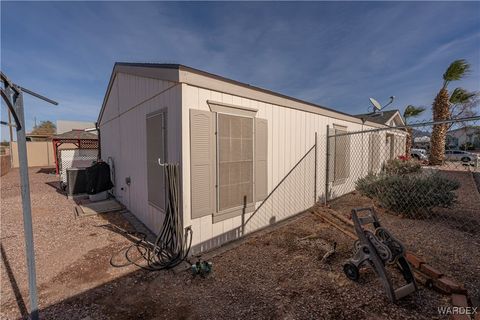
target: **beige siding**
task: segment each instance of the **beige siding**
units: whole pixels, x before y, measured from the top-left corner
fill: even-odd
[[[182,83],[182,123],[189,123],[189,109],[210,111],[207,100],[212,100],[220,102],[258,109],[257,117],[266,119],[268,123],[268,193],[272,190],[279,182],[314,144],[315,132],[319,133],[317,197],[324,198],[325,182],[325,158],[326,126],[340,125],[347,127],[347,131],[357,131],[362,129],[362,125],[345,121],[332,119],[321,115],[283,107],[188,85]],[[193,230],[193,246],[198,250],[203,251],[239,236],[239,229],[241,225],[241,217],[239,216],[213,224],[211,215],[195,219],[191,219],[190,168],[190,136],[189,127],[184,125],[182,131],[183,197],[184,226],[191,225]],[[276,213],[276,222],[293,214],[303,211],[312,205],[313,199],[308,204],[304,201],[296,203],[293,197],[289,198],[288,194],[278,198],[278,209]],[[262,217],[262,219],[252,224],[247,231],[252,231],[267,225],[270,217]],[[344,193],[344,189],[353,190],[354,184],[349,182],[346,188],[341,188],[335,193]],[[358,160],[352,157],[350,164]],[[368,140],[365,149],[368,150]],[[290,190],[294,193],[298,190]]]
[[[103,116],[101,122],[103,124],[113,119],[119,115],[119,93],[118,89],[119,83],[119,77],[117,76],[114,80],[111,91],[110,92],[103,112]]]
[[[103,160],[113,157],[115,168],[115,184],[114,193],[118,200],[122,203],[148,227],[154,232],[158,231],[163,220],[163,212],[148,204],[146,144],[146,115],[167,107],[167,153],[169,162],[180,162],[181,143],[180,139],[181,129],[180,115],[181,109],[181,100],[180,86],[170,82],[145,78],[123,74],[118,74],[109,97],[100,126],[102,154]],[[125,180],[129,176],[132,184],[127,185]],[[119,100],[117,94],[121,95]]]
[[[326,129],[335,125],[345,126],[348,132],[371,128],[355,122],[331,118],[325,115],[281,106],[190,85],[157,80],[119,73],[115,78],[100,126],[101,132],[102,158],[106,160],[111,156],[115,164],[115,194],[118,199],[154,232],[159,231],[164,213],[148,204],[146,152],[146,115],[167,107],[167,153],[169,162],[177,162],[181,164],[182,193],[181,191],[184,227],[191,226],[193,231],[193,245],[196,252],[207,250],[240,236],[242,220],[240,216],[213,223],[211,214],[192,219],[191,208],[192,196],[191,192],[190,133],[190,109],[209,111],[208,100],[258,109],[257,117],[268,120],[267,191],[270,192],[314,144],[316,131],[318,134],[317,199],[325,197],[326,139]],[[247,227],[247,232],[266,226],[272,218],[278,221],[309,208],[313,202],[313,179],[309,186],[312,197],[308,201],[295,196],[300,192],[292,186],[292,190],[284,190],[282,195],[277,196],[274,215],[271,211],[260,212]],[[350,156],[349,166],[360,165],[360,169],[350,169],[349,179],[340,184],[330,183],[333,197],[352,191],[356,180],[368,172],[367,160],[369,155],[368,139],[351,146],[356,149]],[[125,182],[126,177],[131,177],[131,185],[127,186]]]

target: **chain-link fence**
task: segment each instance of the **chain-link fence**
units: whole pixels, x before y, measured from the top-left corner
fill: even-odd
[[[340,127],[329,128],[326,175],[327,179],[326,187],[327,199],[331,207],[340,212],[348,213],[352,208],[375,205],[384,225],[392,231],[409,249],[427,258],[432,264],[470,286],[473,295],[480,299],[480,286],[478,261],[480,261],[480,176],[480,118],[471,118],[440,123],[417,123],[407,127],[378,129],[355,132],[349,132]],[[447,133],[445,146],[431,146],[430,137],[435,126],[443,126]],[[431,148],[442,148],[443,159],[436,165],[431,165]]]
[[[316,179],[315,170],[316,157],[315,156],[317,149],[314,144],[307,152],[278,183],[266,198],[252,214],[244,217],[245,221],[241,223],[243,227],[242,233],[246,234],[270,225],[302,212],[315,205],[315,183]]]
[[[443,123],[447,132],[444,156],[439,165],[430,165],[430,138],[435,122],[419,123],[405,127],[390,127],[353,132],[342,126],[330,126],[326,128],[327,135],[317,135],[315,143],[272,188],[271,192],[252,214],[243,214],[241,226],[237,232],[240,236],[273,224],[310,208],[317,202],[326,203],[338,214],[346,216],[355,208],[374,206],[383,225],[402,241],[408,249],[424,257],[430,263],[451,276],[466,284],[472,296],[480,300],[480,282],[479,278],[480,244],[480,195],[478,190],[480,181],[480,117]]]

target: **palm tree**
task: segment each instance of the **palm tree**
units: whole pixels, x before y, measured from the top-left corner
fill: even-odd
[[[470,70],[470,65],[466,60],[461,59],[453,61],[443,75],[443,85],[435,98],[432,108],[433,117],[433,121],[440,121],[449,120],[451,116],[451,108],[450,110],[451,103],[449,94],[447,88],[450,82],[459,80],[465,76]],[[433,126],[431,138],[431,143],[429,159],[430,164],[435,165],[441,165],[444,159],[446,135],[448,128],[448,124],[437,124]]]
[[[478,103],[478,92],[469,92],[462,88],[455,88],[450,97],[449,101],[451,105],[450,110],[450,119],[461,117],[459,116],[473,116],[477,113],[473,112],[475,108]]]
[[[416,117],[423,113],[426,109],[423,107],[416,107],[412,105],[408,105],[404,111],[403,116],[405,120],[405,124],[409,124],[409,119]],[[413,144],[413,131],[412,127],[407,127],[407,131],[406,150],[406,156],[408,159],[411,153],[410,151]]]

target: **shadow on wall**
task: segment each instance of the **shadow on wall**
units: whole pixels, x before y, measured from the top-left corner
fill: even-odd
[[[217,248],[227,243],[238,239],[242,237],[242,231],[243,227],[241,226],[212,238],[193,246],[189,252],[193,255],[204,253],[212,249]]]

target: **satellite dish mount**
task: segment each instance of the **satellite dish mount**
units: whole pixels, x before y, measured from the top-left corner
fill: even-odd
[[[386,104],[383,107],[376,99],[372,98],[369,98],[370,101],[373,106],[373,113],[379,112],[381,111],[391,104],[392,104],[395,98],[395,96],[390,96],[390,101]]]

